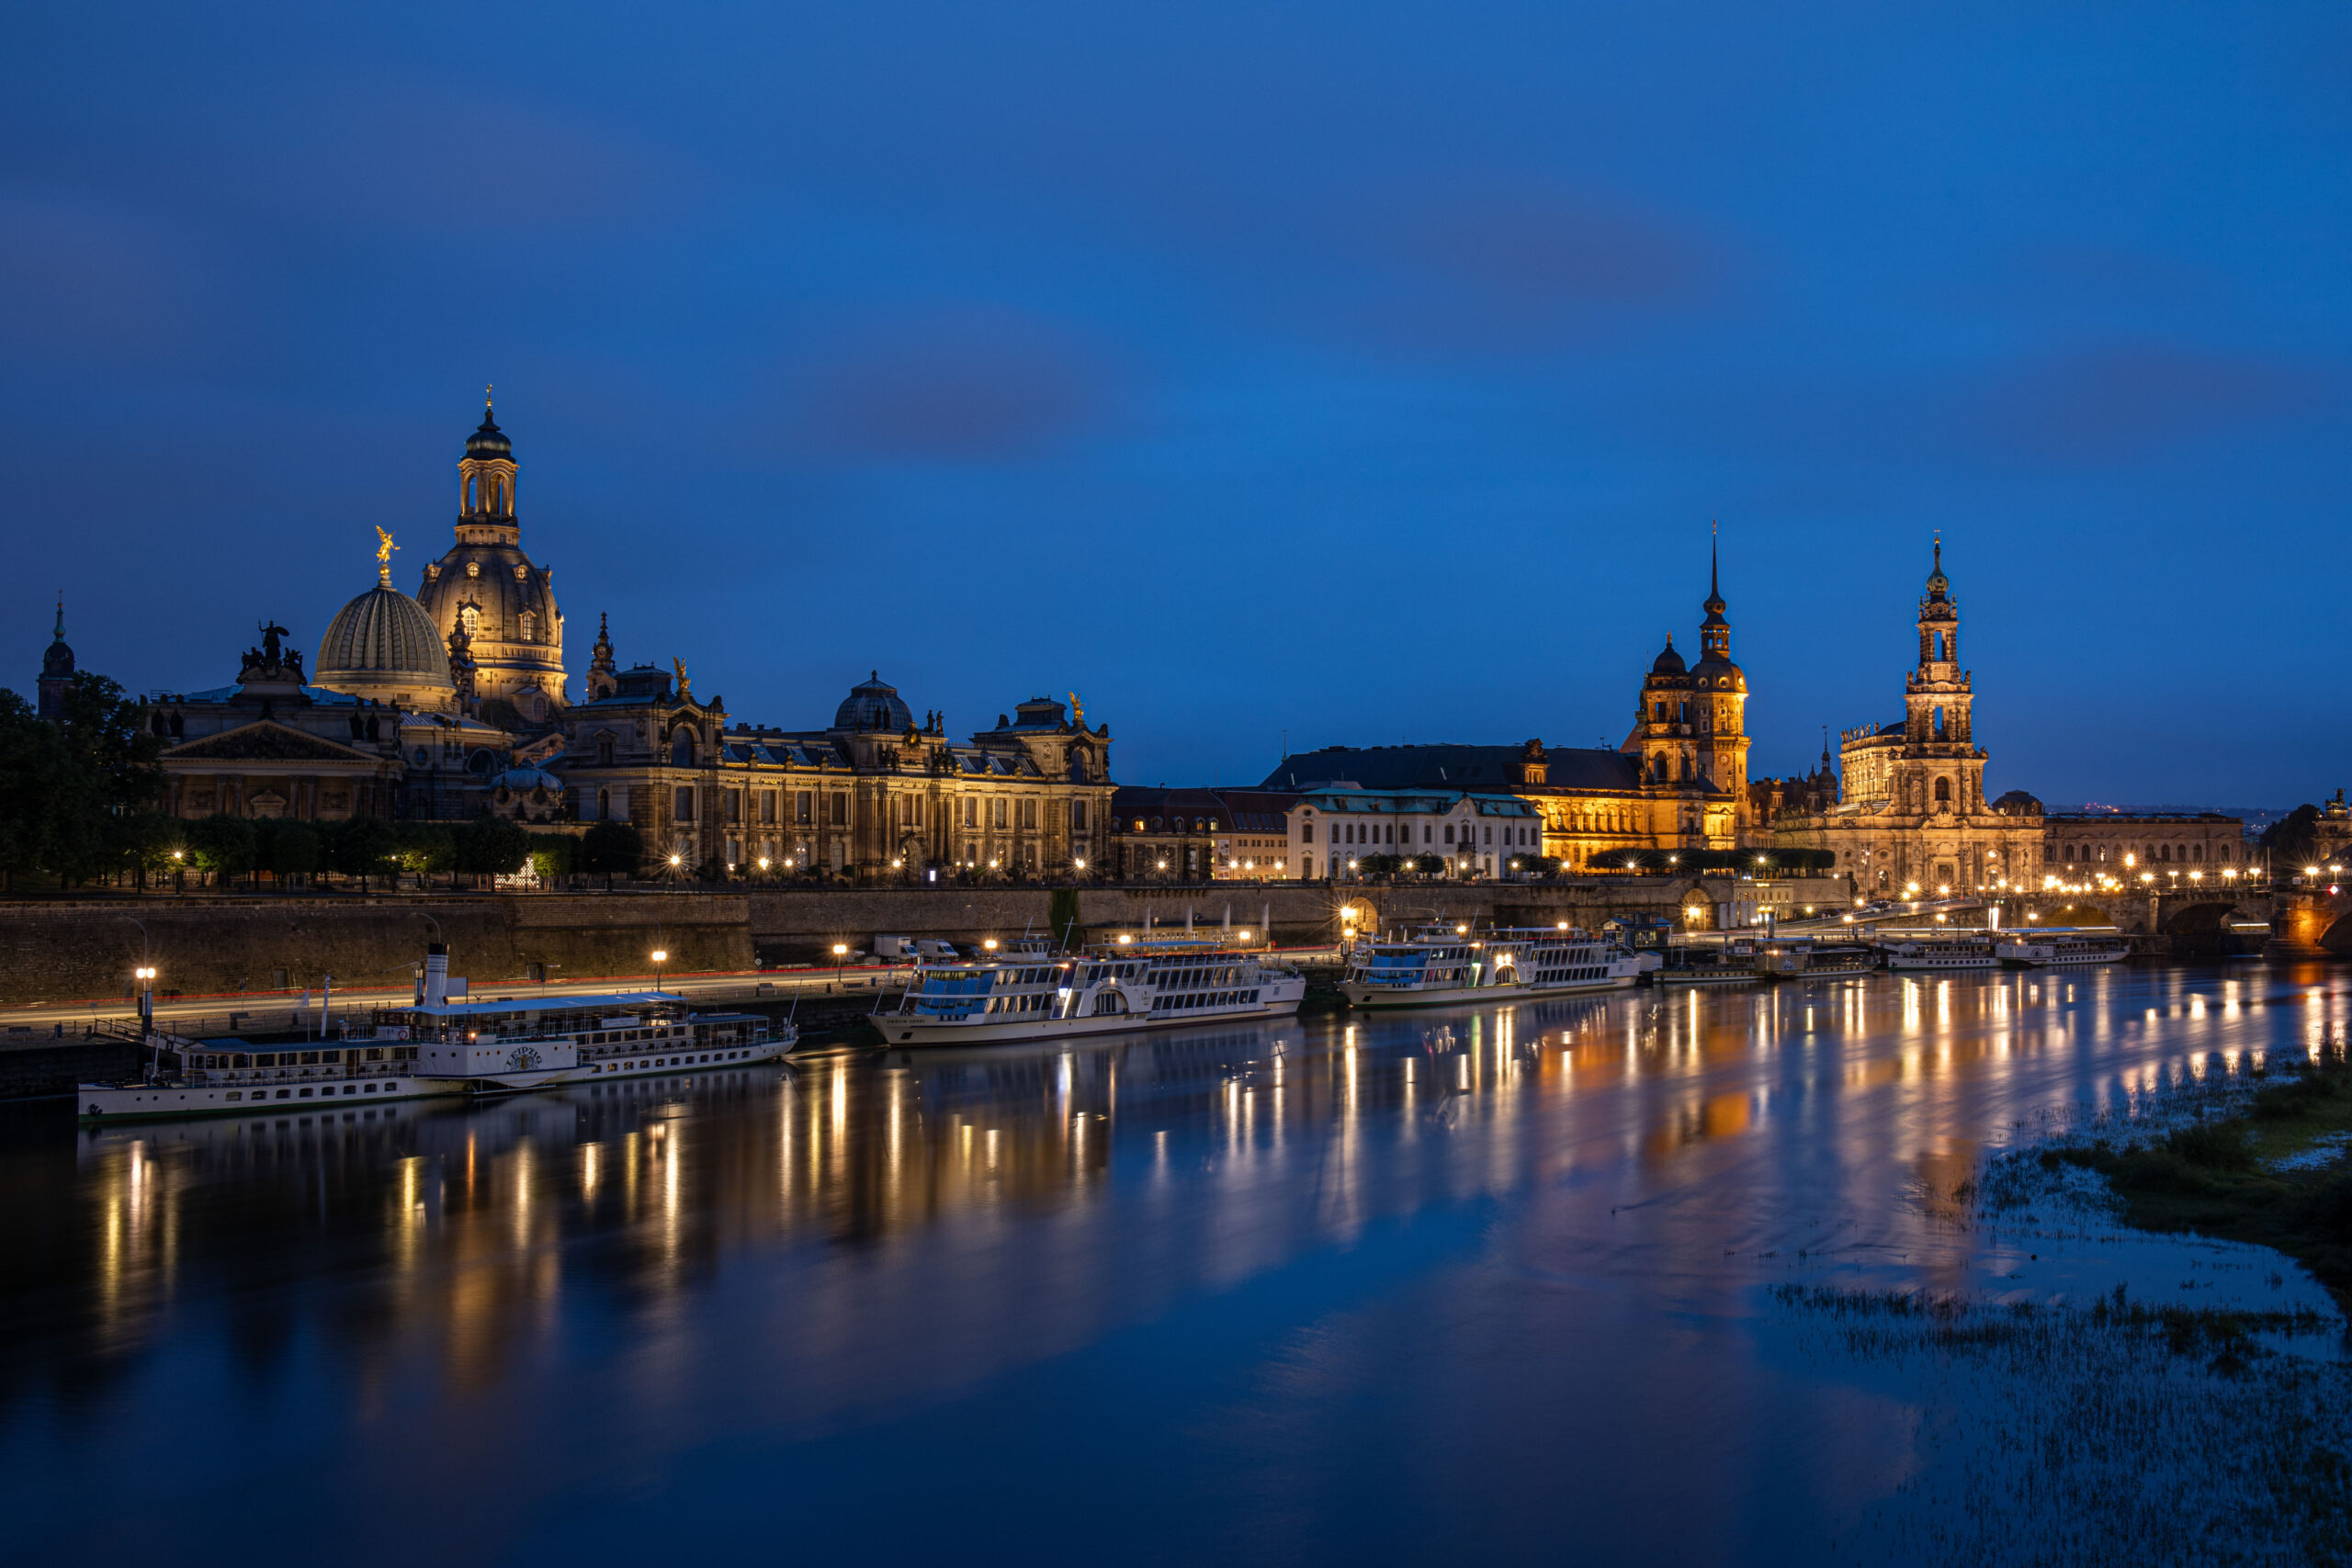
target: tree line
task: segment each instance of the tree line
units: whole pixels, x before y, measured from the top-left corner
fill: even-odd
[[[46,719],[20,694],[0,688],[0,892],[32,881],[65,888],[117,880],[137,886],[184,882],[190,871],[221,886],[259,886],[265,873],[283,890],[336,875],[368,886],[401,874],[479,880],[534,866],[541,876],[635,874],[644,853],[640,835],[627,823],[599,823],[582,837],[535,831],[489,815],[462,823],[395,821],[365,816],[334,822],[216,815],[186,821],[157,809],[164,791],[161,740],[146,730],[140,705],[107,676],[81,671],[66,689],[57,719]]]

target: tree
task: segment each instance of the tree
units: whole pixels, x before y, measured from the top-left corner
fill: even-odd
[[[441,824],[403,822],[395,827],[396,854],[401,869],[425,876],[443,871],[456,871],[456,835],[450,828]]]
[[[526,837],[530,842],[526,857],[539,877],[548,880],[569,874],[576,868],[578,840],[570,834],[556,832],[527,832]]]
[[[643,861],[645,850],[642,835],[630,822],[604,821],[592,826],[579,842],[576,864],[582,872],[604,874],[607,891],[611,890],[614,874],[635,874]]]
[[[2292,873],[2313,861],[2321,810],[2317,806],[2309,803],[2300,806],[2285,817],[2264,829],[2258,841],[2269,854],[2272,865]]]
[[[0,879],[41,871],[67,883],[131,867],[134,844],[127,824],[161,795],[160,741],[144,731],[139,708],[111,679],[85,671],[68,684],[58,720],[45,720],[20,695],[0,692]]]
[[[186,832],[187,850],[190,862],[225,886],[230,879],[253,868],[258,844],[252,821],[219,813],[188,824]]]
[[[1057,887],[1053,890],[1049,899],[1048,920],[1050,937],[1056,947],[1063,951],[1074,951],[1083,946],[1086,940],[1085,929],[1081,923],[1079,889],[1072,887]]]
[[[282,891],[300,879],[307,878],[319,868],[322,847],[319,834],[308,823],[295,819],[281,819],[276,822],[266,848],[266,868],[277,875]]]
[[[122,820],[119,836],[122,863],[135,874],[138,886],[145,887],[149,873],[165,874],[173,867],[172,852],[182,848],[185,829],[179,820],[157,810],[134,813]]]
[[[358,816],[345,821],[335,830],[331,848],[331,865],[337,874],[360,877],[363,893],[368,890],[368,878],[380,873],[399,850],[399,837],[391,825],[374,816]]]
[[[519,825],[500,817],[483,816],[468,822],[455,832],[455,869],[476,876],[505,874],[518,871],[530,854],[532,835]]]
[[[0,886],[12,886],[15,876],[47,870],[52,863],[51,849],[59,835],[58,814],[64,797],[69,759],[58,728],[40,719],[30,704],[12,692],[0,690]]]
[[[164,780],[158,761],[162,744],[142,724],[142,709],[112,679],[85,671],[75,675],[63,693],[57,723],[64,752],[63,795],[55,807],[61,832],[52,846],[52,870],[62,876],[82,880],[127,864],[125,822],[161,797]]]

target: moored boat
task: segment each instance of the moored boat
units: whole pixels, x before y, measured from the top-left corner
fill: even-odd
[[[1038,951],[1011,953],[1002,958],[918,964],[895,1010],[876,1013],[872,1020],[890,1045],[972,1045],[1100,1034],[1186,1024],[1295,1014],[1306,994],[1305,976],[1260,953],[1204,939],[1127,940],[1058,957]]]
[[[466,1001],[448,1001],[446,952],[436,947],[428,956],[420,999],[409,1006],[380,1010],[372,1021],[317,1039],[283,1042],[185,1038],[150,1030],[141,1043],[150,1059],[135,1081],[80,1085],[77,1113],[84,1122],[207,1115],[292,1112],[435,1098],[490,1095],[777,1060],[797,1042],[794,1026],[753,1013],[691,1013],[681,996],[657,990]]]
[[[1351,956],[1340,989],[1352,1006],[1372,1010],[1518,999],[1522,997],[1623,988],[1634,985],[1643,966],[1633,953],[1602,938],[1570,928],[1498,928],[1473,933],[1466,925],[1425,927],[1409,940],[1362,943]]]
[[[2115,962],[2128,956],[2129,946],[2118,933],[2044,930],[2009,932],[1996,944],[1995,953],[2001,965],[2018,968],[2089,965]]]

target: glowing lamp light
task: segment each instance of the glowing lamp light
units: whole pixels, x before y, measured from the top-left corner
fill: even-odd
[[[1250,939],[1250,931],[1245,929],[1239,931],[1238,935],[1241,942],[1248,942]]]
[[[1118,944],[1125,945],[1131,943],[1133,939],[1130,935],[1122,933],[1117,939]]]

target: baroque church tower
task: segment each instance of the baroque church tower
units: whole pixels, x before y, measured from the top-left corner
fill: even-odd
[[[1699,660],[1688,666],[1669,637],[1644,681],[1634,728],[1622,750],[1637,754],[1641,784],[1658,808],[1649,830],[1662,841],[1716,848],[1736,847],[1751,826],[1747,771],[1749,740],[1744,731],[1745,674],[1730,657],[1730,628],[1720,590],[1719,563],[1711,545],[1710,592],[1702,605]]]
[[[475,693],[486,720],[530,729],[553,722],[568,701],[562,644],[562,618],[552,592],[552,569],[536,565],[521,549],[515,492],[517,468],[509,437],[497,426],[486,394],[484,419],[468,439],[458,468],[460,507],[454,547],[426,568],[417,598],[432,616],[445,644],[453,644],[472,664]]]

